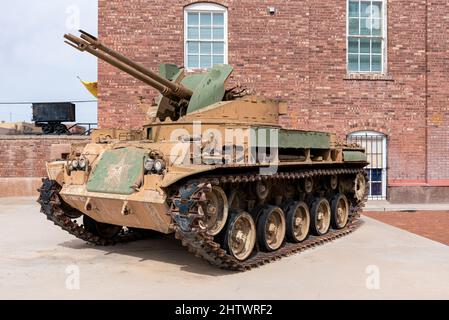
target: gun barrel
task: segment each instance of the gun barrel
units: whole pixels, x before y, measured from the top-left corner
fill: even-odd
[[[132,67],[142,73],[162,84],[173,91],[174,93],[182,98],[189,100],[194,92],[185,87],[176,83],[171,82],[158,74],[146,68],[140,64],[135,62],[116,51],[104,45],[95,37],[91,35],[84,31],[80,30],[81,34],[81,38],[100,50],[110,55],[120,61]]]
[[[147,69],[141,65],[129,59],[117,52],[105,46],[98,41],[98,39],[83,31],[81,31],[81,38],[69,34],[63,35],[67,39],[66,43],[81,51],[86,51],[102,60],[103,60],[158,90],[162,95],[175,100],[184,99],[189,100],[194,92],[181,85],[172,82]]]

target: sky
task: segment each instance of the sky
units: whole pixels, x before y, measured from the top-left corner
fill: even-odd
[[[85,100],[96,100],[82,85],[77,76],[86,81],[97,81],[97,63],[96,58],[88,54],[79,52],[64,43],[63,34],[68,33],[77,34],[80,28],[92,34],[97,35],[97,0],[16,0],[12,1],[2,1],[2,6],[0,18],[0,103],[7,102],[41,102]],[[0,121],[31,121],[32,113],[30,104],[22,105],[6,105],[0,104]],[[77,115],[77,122],[97,122],[97,103],[76,103]]]

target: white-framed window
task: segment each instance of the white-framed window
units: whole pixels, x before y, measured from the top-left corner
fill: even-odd
[[[386,74],[387,58],[386,50],[387,38],[387,0],[368,1],[366,0],[347,0],[347,67],[348,73],[377,73]]]
[[[368,198],[372,200],[382,200],[386,199],[387,183],[387,137],[382,133],[371,131],[360,131],[349,134],[348,141],[355,142],[365,148],[365,150],[369,164],[366,168],[369,180],[369,191]]]
[[[184,20],[185,58],[185,66],[188,70],[199,69],[208,69],[217,64],[228,64],[227,54],[228,50],[227,45],[227,8],[217,4],[209,3],[195,3],[186,7],[184,11]]]

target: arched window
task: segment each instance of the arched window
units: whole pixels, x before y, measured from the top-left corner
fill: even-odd
[[[347,139],[351,142],[355,142],[365,148],[367,155],[369,164],[367,168],[367,172],[370,180],[369,187],[369,199],[380,199],[378,200],[386,199],[387,181],[387,137],[382,133],[371,131],[359,131],[350,134]]]
[[[217,64],[228,64],[227,51],[227,9],[221,5],[210,3],[195,3],[185,7],[184,13],[184,34],[185,50],[184,65],[188,70],[201,69],[208,69]]]

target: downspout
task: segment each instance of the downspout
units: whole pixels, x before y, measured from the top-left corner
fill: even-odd
[[[428,162],[429,158],[429,152],[428,129],[428,67],[429,69],[428,62],[428,27],[429,29],[428,20],[428,0],[425,0],[425,67],[426,65],[425,74],[425,118],[424,116],[425,122],[425,182],[427,186],[429,182],[429,166]]]

